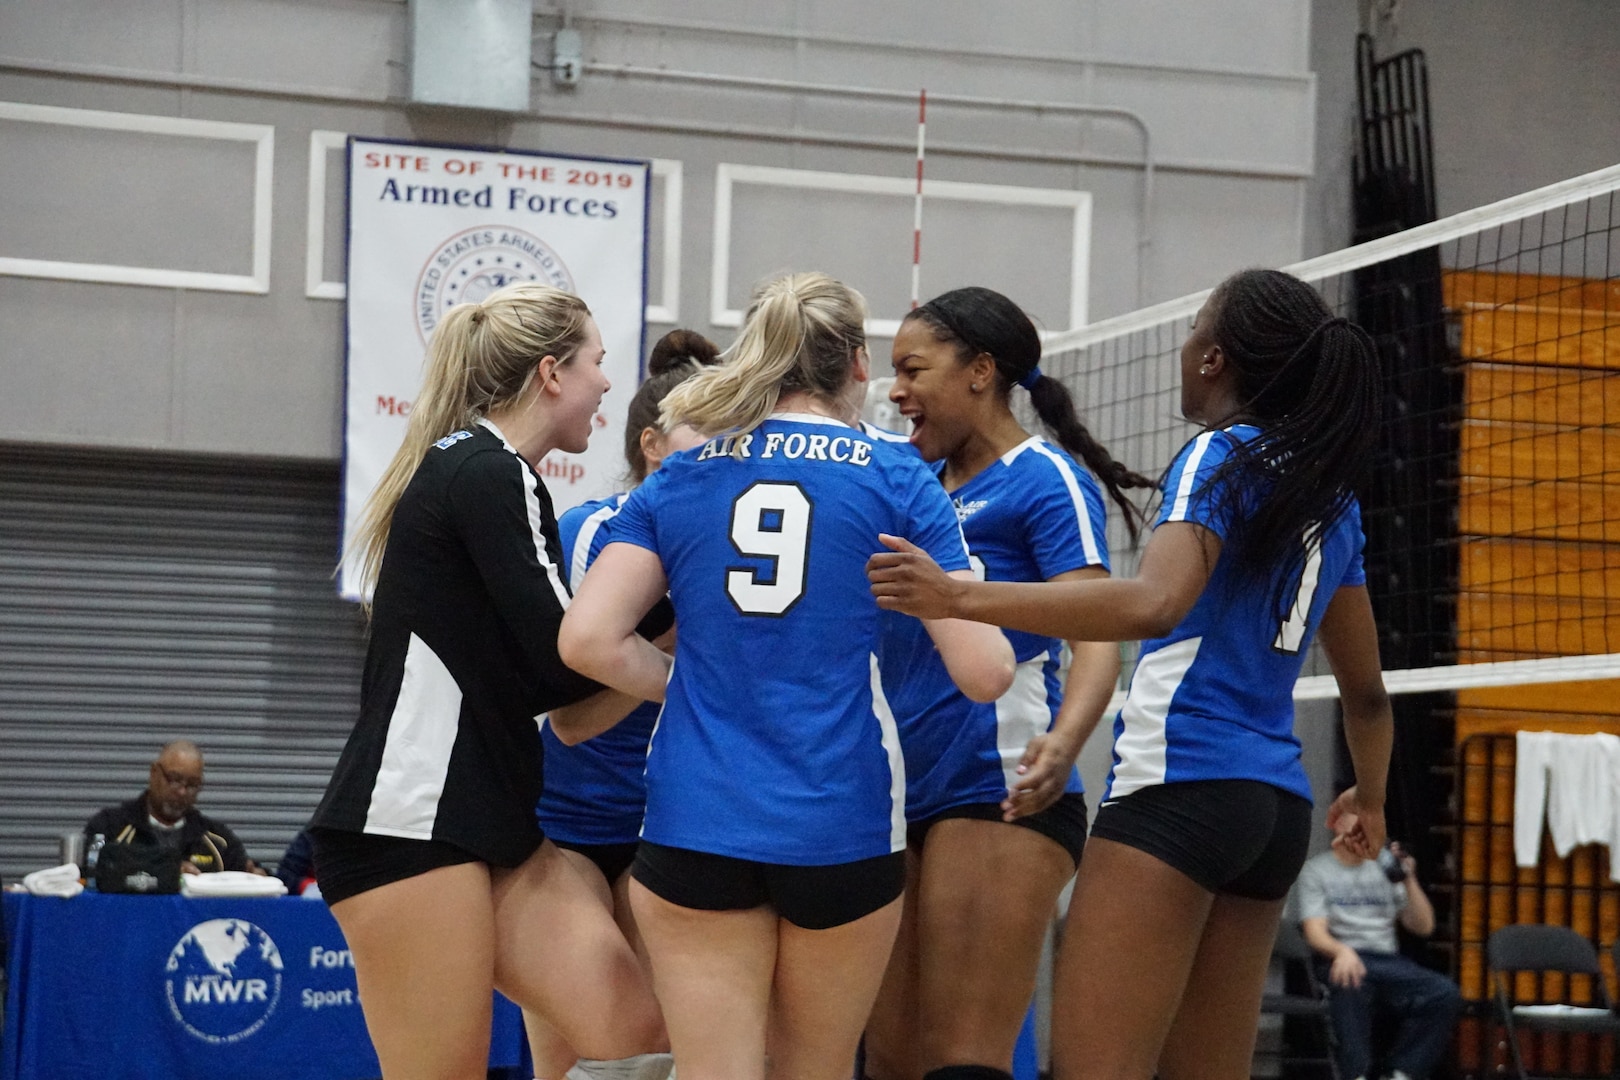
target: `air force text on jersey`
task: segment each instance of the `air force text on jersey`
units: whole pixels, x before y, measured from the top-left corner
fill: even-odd
[[[768,459],[779,457],[795,460],[828,461],[865,467],[871,463],[871,444],[862,438],[793,432],[773,432],[764,433],[757,459]],[[744,459],[754,458],[755,432],[715,439],[705,445],[697,457],[698,461],[726,457]]]

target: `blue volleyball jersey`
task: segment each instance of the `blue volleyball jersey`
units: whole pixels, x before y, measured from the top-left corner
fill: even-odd
[[[667,698],[648,753],[645,840],[665,845],[777,864],[829,865],[886,855],[905,846],[904,768],[893,723],[874,711],[878,610],[863,569],[883,532],[908,537],[949,571],[968,568],[966,548],[949,499],[923,463],[836,421],[801,413],[772,416],[753,431],[674,455],[629,498],[613,522],[609,543],[626,542],[654,551],[663,563],[680,626]]]
[[[554,840],[590,845],[635,843],[639,836],[646,798],[644,777],[648,745],[661,705],[645,702],[607,732],[572,747],[560,742],[548,723],[541,728],[544,751],[544,783],[536,814],[543,832]],[[576,593],[587,569],[608,540],[608,525],[625,502],[625,493],[575,506],[558,519],[570,589]]]
[[[1232,549],[1224,546],[1203,592],[1186,617],[1165,637],[1144,641],[1126,701],[1115,722],[1114,761],[1105,799],[1116,799],[1144,787],[1187,780],[1242,779],[1262,781],[1309,799],[1311,794],[1294,731],[1293,687],[1312,639],[1337,588],[1365,584],[1360,506],[1353,502],[1291,569],[1277,568],[1271,580],[1256,582],[1241,576]],[[1166,476],[1158,525],[1179,520],[1199,524],[1225,539],[1231,534],[1225,500],[1210,479],[1236,446],[1257,436],[1259,429],[1249,424],[1201,433],[1178,454]],[[1293,599],[1288,618],[1280,618],[1275,603],[1277,576],[1290,573],[1283,600]]]
[[[1016,769],[1030,740],[1050,729],[1061,704],[1061,639],[1005,630],[1019,664],[1010,690],[994,703],[974,703],[956,688],[920,620],[885,611],[880,656],[883,691],[899,728],[907,772],[907,817],[913,821],[925,820],[955,806],[1002,801],[1017,778]],[[1063,450],[1032,436],[962,485],[952,495],[977,577],[997,581],[1043,581],[1066,572],[1089,567],[1109,568],[1105,509],[1099,483]],[[1072,770],[1067,791],[1082,791],[1078,770]]]

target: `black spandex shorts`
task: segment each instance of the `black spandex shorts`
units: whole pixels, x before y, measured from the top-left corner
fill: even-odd
[[[1312,806],[1306,799],[1263,782],[1247,780],[1180,781],[1147,787],[1101,804],[1090,835],[1134,847],[1171,866],[1211,892],[1261,900],[1285,898],[1308,854]]]
[[[1087,809],[1083,793],[1066,792],[1050,806],[1036,814],[1016,819],[1008,824],[1029,829],[1049,838],[1065,849],[1075,865],[1079,865],[1087,835]],[[1001,821],[1003,813],[999,803],[977,803],[951,807],[931,817],[909,824],[907,832],[908,847],[920,852],[930,829],[939,822],[953,818]]]
[[[611,887],[636,859],[639,842],[604,844],[588,844],[557,840],[553,836],[552,841],[556,847],[576,852],[584,856],[597,866]]]
[[[314,851],[315,874],[324,900],[331,905],[366,891],[443,867],[482,861],[477,855],[443,841],[406,839],[325,828],[311,829]]]
[[[781,917],[804,929],[829,929],[852,922],[887,905],[902,895],[905,881],[904,851],[844,864],[805,866],[766,863],[642,842],[631,870],[635,879],[659,897],[678,906],[709,911],[746,910],[770,904]]]

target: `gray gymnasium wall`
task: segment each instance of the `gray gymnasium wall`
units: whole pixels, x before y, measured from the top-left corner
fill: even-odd
[[[1304,254],[1311,257],[1349,244],[1351,145],[1355,107],[1355,35],[1364,26],[1375,32],[1381,57],[1410,48],[1423,49],[1429,71],[1439,212],[1443,217],[1620,161],[1620,111],[1613,106],[1620,83],[1620,10],[1607,0],[1409,0],[1312,0],[1311,67],[1319,79],[1316,142],[1317,175],[1307,184]]]
[[[1508,0],[1405,0],[1379,34],[1381,51],[1422,47],[1428,60],[1433,107],[1439,213],[1445,216],[1620,161],[1620,111],[1614,107],[1620,86],[1620,10],[1605,0],[1540,0],[1532,6]]]
[[[406,107],[408,8],[398,0],[63,0],[0,5],[0,100],[274,127],[269,294],[256,295],[0,277],[0,440],[332,461],[341,452],[342,302],[305,296],[311,130],[579,153],[664,158],[683,163],[679,321],[727,339],[709,320],[715,166],[730,163],[909,177],[914,117],[912,105],[662,82],[590,72],[570,91],[538,72],[527,117],[457,114]],[[1285,263],[1308,253],[1327,209],[1307,179],[1333,132],[1321,131],[1308,0],[1081,0],[1026,0],[1012,9],[959,0],[877,5],[850,0],[718,0],[702,6],[599,0],[570,10],[588,61],[817,83],[1054,103],[1098,103],[1134,110],[1148,128],[1155,165],[1151,209],[1145,216],[1142,141],[1130,124],[932,104],[930,178],[1090,192],[1094,201],[1087,301],[1093,321],[1203,287],[1236,266]],[[0,255],[244,273],[252,257],[250,145],[0,121]],[[844,275],[868,293],[876,314],[895,314],[907,299],[910,205],[738,187],[726,294],[736,307],[757,275],[814,264]],[[1013,294],[1051,330],[1068,325],[1067,222],[1048,211],[929,204],[923,292],[979,281]],[[326,151],[327,182],[316,200],[327,237],[319,277],[342,281],[342,153]],[[1300,715],[1313,775],[1330,766],[1332,710]],[[664,183],[654,197],[652,303],[667,303],[660,280]],[[547,59],[560,8],[535,7],[536,59]],[[1090,744],[1081,765],[1094,792],[1107,768],[1108,739]]]
[[[906,177],[911,173],[912,105],[615,77],[589,70],[577,88],[561,89],[537,72],[530,116],[493,117],[406,108],[408,8],[396,0],[66,0],[0,5],[0,100],[274,126],[270,292],[258,295],[0,277],[0,439],[331,459],[341,451],[342,302],[305,297],[306,199],[311,130],[677,160],[684,166],[679,321],[727,337],[708,321],[715,165],[724,162]],[[930,111],[931,178],[1091,192],[1094,199],[1088,301],[1092,320],[1198,288],[1236,265],[1285,262],[1300,256],[1315,116],[1306,0],[1222,0],[1204,3],[1029,0],[1013,9],[961,0],[875,5],[854,0],[721,0],[700,6],[602,0],[572,10],[587,61],[808,82],[1056,103],[1098,102],[1138,112],[1150,133],[1157,174],[1145,222],[1141,141],[1129,124],[935,104]],[[251,145],[0,120],[0,255],[244,273],[251,253]],[[910,208],[902,202],[738,189],[727,295],[738,305],[755,276],[811,261],[848,277],[869,294],[877,313],[897,313],[907,297]],[[1068,325],[1067,228],[1051,212],[936,204],[927,221],[924,292],[980,280],[1018,297],[1052,330]],[[341,281],[342,154],[328,153],[323,277]],[[545,4],[535,11],[536,57],[546,59],[559,13]],[[660,208],[655,208],[654,260],[661,256]]]

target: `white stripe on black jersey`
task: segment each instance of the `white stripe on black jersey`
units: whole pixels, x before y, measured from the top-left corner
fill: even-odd
[[[540,792],[541,762],[535,718],[551,708],[577,701],[600,687],[561,664],[555,639],[569,596],[561,571],[562,551],[550,498],[539,478],[491,424],[448,436],[431,447],[396,507],[376,590],[359,718],[312,824],[342,830],[449,842],[499,866],[520,863],[540,842],[533,809]]]
[[[537,474],[522,460],[517,451],[493,422],[486,418],[481,418],[478,424],[497,436],[505,449],[518,459],[520,481],[537,560],[545,572],[557,599],[565,611],[572,596],[561,580],[558,568],[561,551],[560,541],[555,556],[548,554],[544,540],[540,496],[543,486]],[[556,535],[555,517],[551,519],[551,532]],[[549,492],[546,496],[549,511]]]
[[[414,632],[409,639],[400,689],[388,723],[383,752],[365,822],[366,832],[405,838],[430,839],[458,727],[462,698],[459,684],[435,653]]]

